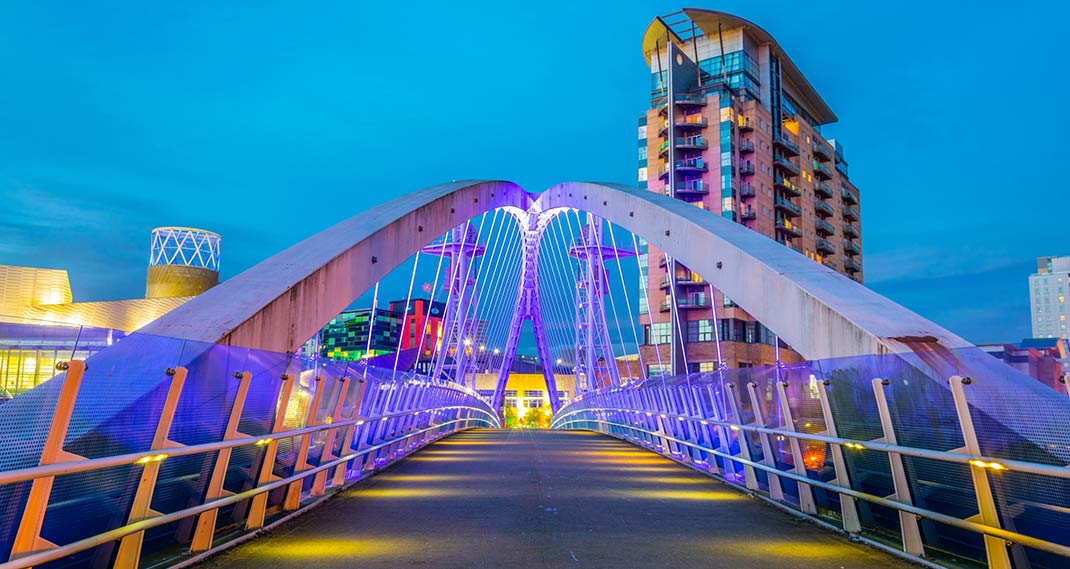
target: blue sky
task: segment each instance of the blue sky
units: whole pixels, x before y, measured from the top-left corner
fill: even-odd
[[[15,0],[0,4],[0,51],[4,69],[0,99],[0,263],[69,268],[77,300],[141,296],[151,227],[189,224],[222,233],[224,278],[362,209],[418,188],[453,178],[504,178],[537,190],[566,179],[635,183],[636,114],[647,105],[648,74],[638,46],[650,18],[678,10],[681,4],[658,2],[421,3],[393,4],[280,2],[78,3]],[[1070,117],[1064,108],[1070,75],[1059,43],[1069,11],[1061,2],[972,3],[835,1],[794,3],[724,1],[697,5],[736,13],[765,27],[784,47],[842,120],[824,131],[845,143],[853,180],[861,190],[867,285],[974,341],[1016,340],[1029,335],[1027,281],[1037,255],[1070,254],[1065,164]]]

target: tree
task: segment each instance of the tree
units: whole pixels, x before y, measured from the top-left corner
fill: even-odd
[[[550,420],[551,415],[548,410],[540,408],[531,408],[526,412],[521,421],[521,426],[528,428],[538,428],[542,429],[549,428]]]

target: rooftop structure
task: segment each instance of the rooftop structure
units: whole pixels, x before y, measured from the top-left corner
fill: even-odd
[[[1037,259],[1037,272],[1029,277],[1031,320],[1033,336],[1037,338],[1070,338],[1070,284],[1070,255],[1061,257],[1041,257]]]

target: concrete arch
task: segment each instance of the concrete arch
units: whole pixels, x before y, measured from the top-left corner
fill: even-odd
[[[521,187],[511,182],[469,180],[438,185],[410,193],[361,213],[320,232],[231,278],[141,329],[141,333],[281,352],[293,352],[357,298],[434,238],[459,225],[486,212],[501,208],[527,209],[532,199]]]
[[[637,188],[614,184],[571,182],[553,186],[538,196],[536,206],[546,210],[563,207],[580,209],[603,218],[642,237],[697,272],[776,333],[808,360],[892,352],[899,353],[971,347],[969,342],[850,279],[728,219],[667,196]]]

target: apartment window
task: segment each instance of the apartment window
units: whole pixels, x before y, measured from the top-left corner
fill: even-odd
[[[651,364],[647,366],[647,372],[648,377],[656,377],[670,373],[670,366],[667,364]]]
[[[530,399],[527,403],[527,407],[530,408],[538,409],[543,407],[543,399]]]
[[[517,400],[514,398],[506,398],[505,401],[504,406],[507,408],[517,408]]]
[[[700,342],[708,342],[713,341],[713,332],[712,325],[710,320],[696,320],[687,322],[687,342],[691,343]]]
[[[505,393],[505,397],[510,398],[515,398],[517,395],[517,390],[506,390]]]
[[[671,323],[665,322],[645,326],[646,345],[656,345],[671,343]]]
[[[528,398],[537,398],[541,399],[543,396],[543,392],[539,390],[524,390],[524,396]]]
[[[567,391],[563,390],[558,390],[557,393],[557,397],[560,399],[567,399]]]

